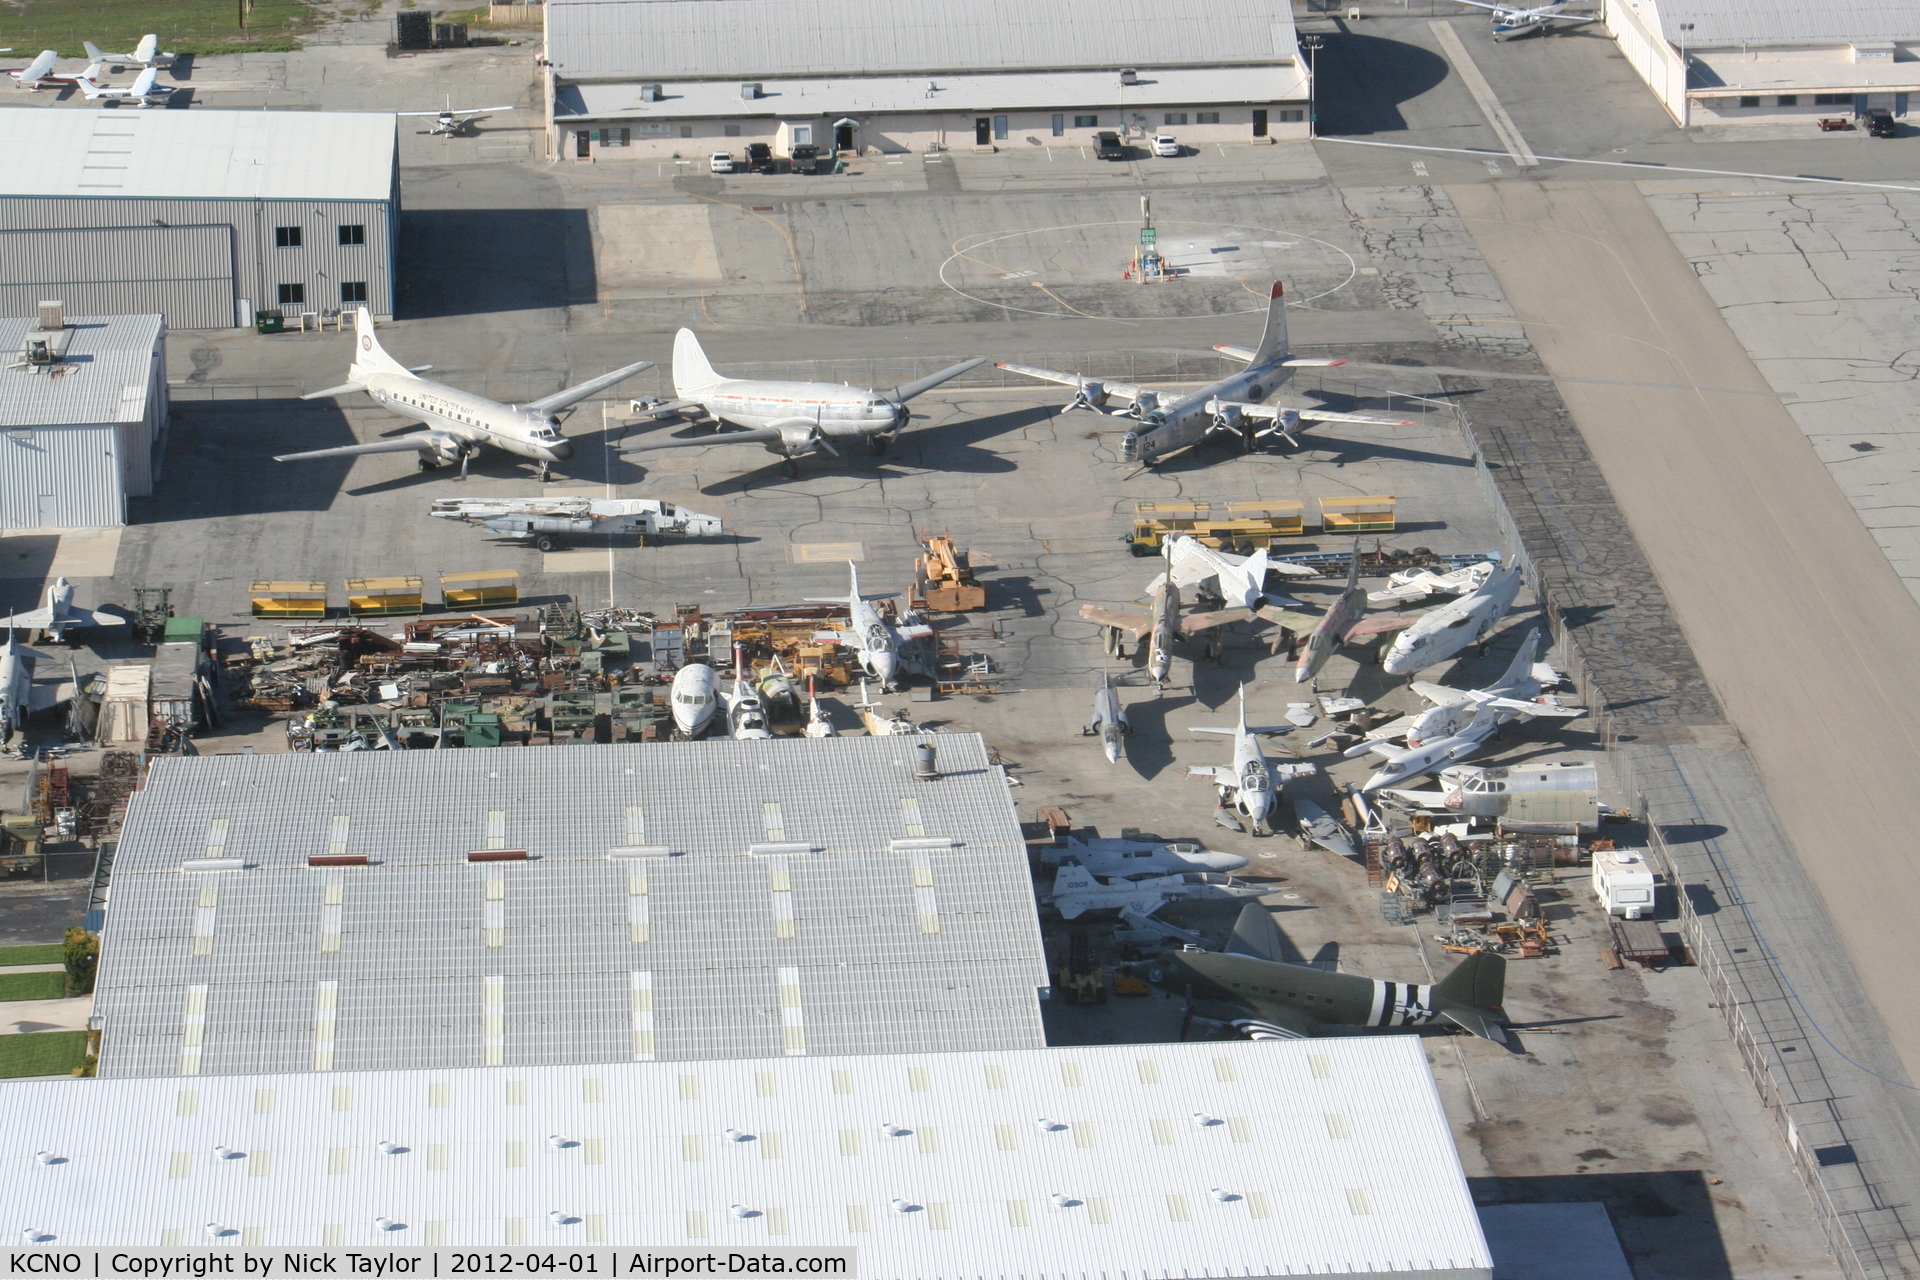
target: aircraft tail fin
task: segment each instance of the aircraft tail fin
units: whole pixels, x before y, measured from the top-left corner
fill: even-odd
[[[1244,904],[1224,951],[1228,954],[1244,955],[1281,963],[1284,952],[1282,935],[1270,911],[1257,901]]]
[[[681,328],[676,335],[673,352],[672,371],[676,395],[684,398],[714,385],[722,380],[708,360],[694,333],[690,329]]]
[[[349,376],[358,379],[369,373],[409,374],[407,368],[384,351],[375,333],[373,318],[367,307],[361,306],[355,310],[354,321],[356,334],[354,360]]]
[[[106,55],[91,41],[83,41],[83,46],[88,56],[90,62],[103,62]]]
[[[1266,323],[1260,343],[1255,351],[1251,362],[1251,366],[1260,366],[1286,358],[1289,347],[1282,282],[1275,281],[1272,286]]]
[[[1520,646],[1510,666],[1495,684],[1494,688],[1502,689],[1531,677],[1532,668],[1537,656],[1539,634],[1538,630],[1530,630]]]
[[[1481,951],[1469,955],[1432,989],[1432,999],[1447,1015],[1479,1013],[1485,1015],[1496,1015],[1503,1005],[1506,961],[1496,953]]]

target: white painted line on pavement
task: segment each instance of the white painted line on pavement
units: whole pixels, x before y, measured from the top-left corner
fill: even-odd
[[[1428,23],[1448,59],[1452,64],[1516,165],[1523,168],[1537,166],[1538,161],[1449,23],[1434,19]]]

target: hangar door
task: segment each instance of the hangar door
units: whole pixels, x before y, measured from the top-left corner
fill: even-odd
[[[69,316],[161,314],[172,329],[230,328],[235,326],[233,229],[223,225],[0,230],[0,316],[33,316],[39,299],[61,299]]]

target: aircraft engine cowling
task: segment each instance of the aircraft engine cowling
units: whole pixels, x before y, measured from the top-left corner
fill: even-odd
[[[818,425],[809,423],[792,425],[776,425],[780,433],[779,451],[789,458],[797,457],[819,450],[838,456],[838,451],[834,448]]]
[[[1124,415],[1137,419],[1143,418],[1149,413],[1158,408],[1158,396],[1152,392],[1144,391],[1131,400],[1124,411]]]
[[[1072,401],[1062,411],[1070,411],[1082,408],[1096,410],[1104,408],[1111,394],[1102,382],[1088,380],[1081,383]]]

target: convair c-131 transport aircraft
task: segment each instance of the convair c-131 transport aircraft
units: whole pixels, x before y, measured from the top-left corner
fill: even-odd
[[[424,424],[429,430],[360,444],[274,456],[281,462],[392,452],[419,451],[422,471],[457,462],[464,480],[470,455],[485,445],[537,461],[542,480],[548,476],[552,463],[572,457],[573,447],[561,434],[557,413],[652,366],[652,362],[640,361],[527,404],[505,404],[417,376],[431,365],[408,368],[385,352],[375,335],[371,314],[364,306],[355,312],[355,348],[346,383],[300,397],[308,401],[362,391],[387,410]]]
[[[838,456],[840,448],[863,442],[876,457],[884,454],[912,418],[906,402],[985,362],[985,357],[968,360],[885,392],[835,383],[726,378],[715,371],[692,331],[684,328],[676,334],[673,361],[676,401],[648,406],[636,400],[634,410],[660,417],[696,408],[718,424],[733,424],[746,430],[648,442],[626,446],[628,452],[757,442],[784,459],[788,476],[798,476],[797,458],[819,451]]]

